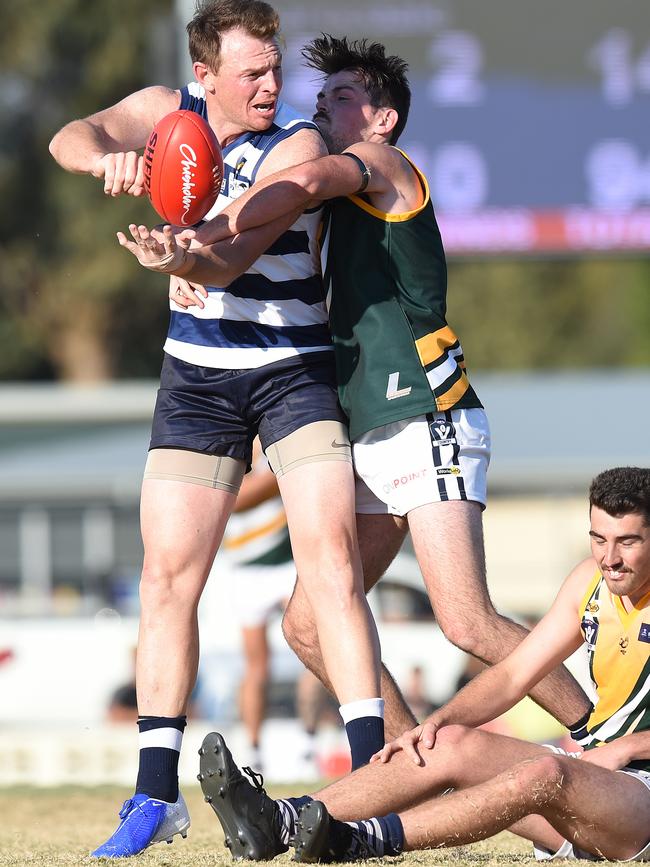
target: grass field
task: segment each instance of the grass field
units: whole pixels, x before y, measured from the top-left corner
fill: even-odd
[[[97,863],[86,857],[88,852],[106,838],[117,826],[117,811],[129,793],[122,789],[106,788],[83,789],[75,787],[43,789],[21,787],[0,790],[0,867],[35,865],[39,867],[58,867]],[[221,829],[215,816],[203,801],[201,789],[197,786],[183,790],[193,819],[187,840],[175,836],[173,844],[157,844],[138,857],[127,862],[150,867],[212,867],[231,864],[230,852],[224,847]],[[386,862],[404,865],[432,865],[507,864],[528,859],[530,852],[528,845],[513,836],[505,834],[490,842],[452,850],[409,854]],[[271,795],[295,794],[297,790],[294,786],[292,790],[270,789]],[[291,864],[289,853],[274,860],[276,865]]]
[[[125,790],[105,787],[90,789],[71,787],[55,789],[20,788],[0,789],[0,867],[18,867],[23,864],[39,867],[69,867],[99,863],[87,857],[88,852],[106,838],[117,825],[117,811],[128,794]],[[222,833],[216,817],[203,801],[200,789],[196,786],[183,791],[192,817],[192,826],[186,841],[176,836],[172,845],[158,844],[139,856],[126,862],[150,867],[212,867],[231,864],[230,852],[224,847]],[[405,854],[399,858],[387,859],[382,863],[412,867],[463,867],[468,864],[489,867],[534,861],[529,844],[505,832],[492,840],[466,847]],[[274,860],[274,864],[287,866],[291,862],[289,853]],[[271,795],[295,794],[297,790],[294,786],[292,790],[270,789]]]

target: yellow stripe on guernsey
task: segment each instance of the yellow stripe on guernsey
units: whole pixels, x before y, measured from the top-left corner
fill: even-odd
[[[358,195],[349,195],[349,200],[366,212],[371,215],[386,222],[404,222],[411,219],[422,211],[430,200],[430,193],[428,183],[426,178],[414,164],[410,159],[407,154],[398,148],[394,148],[406,159],[418,176],[424,192],[424,202],[416,209],[396,214],[384,212],[374,207]]]
[[[232,550],[237,549],[245,545],[254,540],[262,537],[278,530],[287,525],[287,521],[286,516],[282,513],[272,520],[253,529],[225,539],[223,545],[226,550]]]
[[[469,386],[469,382],[465,370],[462,348],[453,330],[448,325],[416,340],[415,344],[421,363],[425,369],[427,379],[434,393],[438,410],[443,410],[454,406],[466,392]],[[440,388],[456,372],[460,367],[460,375],[450,386],[447,390],[440,392]]]

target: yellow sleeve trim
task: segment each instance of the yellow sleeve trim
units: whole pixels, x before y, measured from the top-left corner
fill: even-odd
[[[417,209],[401,213],[389,214],[374,207],[359,196],[355,195],[347,196],[350,201],[367,213],[385,222],[405,222],[417,215],[425,208],[430,199],[430,193],[428,183],[426,178],[410,159],[407,154],[398,148],[394,148],[404,157],[414,170],[418,176],[424,192],[424,200],[421,206]]]
[[[442,356],[447,349],[459,340],[451,328],[448,325],[416,340],[415,344],[421,363],[425,367],[435,361]]]

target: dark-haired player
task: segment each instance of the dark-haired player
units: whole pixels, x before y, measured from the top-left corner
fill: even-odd
[[[216,238],[266,224],[313,199],[328,200],[322,244],[322,265],[336,356],[340,401],[349,419],[357,481],[357,523],[367,585],[378,578],[410,528],[416,554],[438,622],[450,641],[490,664],[506,656],[526,634],[526,630],[496,612],[487,590],[482,527],[490,438],[485,412],[468,379],[461,344],[446,320],[446,263],[426,180],[407,156],[394,145],[406,122],[410,100],[405,61],[386,54],[382,45],[323,36],[310,43],[303,52],[308,62],[325,76],[314,118],[332,155],[304,163],[264,180],[196,234],[203,247],[189,252],[177,248],[168,230],[164,249],[142,250],[149,233],[128,245],[144,264],[183,273],[200,283],[219,268],[219,256],[207,245]],[[589,703],[567,670],[559,668],[534,689],[533,697],[563,723],[572,726],[583,716]],[[324,680],[326,676],[313,635],[313,614],[300,579],[284,619],[285,634],[302,661]],[[393,729],[393,716],[403,719],[407,713],[396,690],[385,682],[387,728]]]
[[[591,555],[569,574],[549,612],[505,659],[478,675],[446,705],[432,714],[424,723],[387,746],[373,763],[313,796],[273,802],[243,779],[219,735],[207,736],[202,764],[204,790],[214,791],[206,772],[220,769],[228,784],[220,806],[227,824],[237,821],[241,836],[254,851],[268,856],[283,851],[290,836],[294,839],[297,861],[353,861],[410,850],[465,845],[508,829],[533,842],[537,859],[650,860],[650,468],[623,467],[605,471],[594,479],[589,494]],[[586,646],[592,685],[598,698],[578,739],[586,750],[575,754],[480,730],[475,727],[503,713],[580,646]],[[303,804],[298,823],[292,821],[293,809]]]
[[[123,805],[117,832],[92,854],[125,858],[187,829],[190,817],[178,788],[177,770],[188,698],[196,678],[199,649],[197,618],[198,602],[251,456],[252,441],[257,432],[276,475],[287,517],[294,558],[315,619],[328,676],[341,703],[356,765],[384,743],[377,631],[365,598],[355,527],[353,470],[346,424],[337,401],[334,362],[315,240],[321,216],[300,206],[277,222],[216,247],[229,276],[213,284],[204,310],[191,312],[173,304],[141,500],[144,565],[140,587],[141,615],[136,672],[140,737],[139,771],[134,796]],[[139,154],[156,122],[177,108],[192,109],[207,118],[224,150],[224,182],[215,213],[267,174],[326,153],[316,126],[279,100],[282,77],[278,14],[262,0],[203,0],[188,27],[190,53],[196,80],[180,90],[153,86],[129,95],[116,105],[65,126],[53,139],[50,152],[65,169],[100,177],[108,195],[143,193],[142,158]]]

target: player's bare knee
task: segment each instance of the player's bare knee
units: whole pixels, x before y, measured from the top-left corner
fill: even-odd
[[[458,724],[453,724],[442,727],[436,733],[435,749],[444,748],[449,748],[455,750],[464,745],[472,735],[475,730],[469,727]]]
[[[568,773],[567,761],[564,757],[549,753],[522,762],[513,769],[513,780],[517,788],[523,796],[529,797],[536,806],[540,807],[557,799],[561,795]]]
[[[511,648],[506,642],[502,642],[501,629],[501,618],[492,605],[488,596],[480,599],[472,609],[472,617],[468,618],[465,608],[450,607],[446,610],[439,606],[435,607],[437,621],[446,638],[458,648],[469,654],[492,664],[505,656]]]
[[[168,565],[161,561],[153,562],[145,561],[139,587],[140,602],[143,609],[152,610],[174,607],[178,610],[195,607],[198,603],[200,592],[192,593],[191,582],[187,582],[187,576],[182,574],[180,570],[174,569],[172,564]]]

